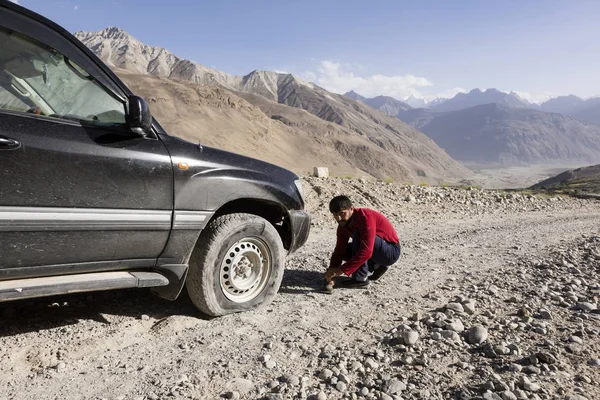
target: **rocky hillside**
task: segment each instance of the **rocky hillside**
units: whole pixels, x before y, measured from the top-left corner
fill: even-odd
[[[530,109],[520,109],[494,104],[487,104],[457,111],[433,114],[426,110],[410,110],[399,115],[408,123],[412,124],[431,138],[454,158],[463,162],[511,164],[528,163],[544,163],[549,164],[561,162],[592,164],[600,161],[600,125],[578,120],[572,117]]]
[[[365,97],[352,90],[347,92],[343,95],[354,100],[359,101],[365,103],[368,99]]]
[[[569,114],[573,116],[573,117],[584,120],[594,122],[600,124],[600,98],[593,98],[587,100],[573,111]]]
[[[580,194],[593,194],[600,195],[600,165],[590,166],[568,170],[555,176],[542,181],[532,186],[533,189],[552,189],[567,192],[572,192]]]
[[[396,116],[400,113],[404,111],[412,109],[413,107],[406,103],[393,98],[389,96],[377,96],[373,98],[366,98],[353,91],[351,91],[344,94],[344,96],[361,102],[390,116]]]
[[[194,63],[188,60],[180,58],[163,48],[149,46],[137,40],[124,31],[116,27],[109,27],[99,32],[78,32],[74,35],[80,40],[108,65],[114,67],[141,74],[148,74],[160,77],[177,78],[203,84],[224,84],[228,86],[236,84],[240,81],[223,72]]]
[[[435,118],[436,114],[433,110],[425,108],[415,108],[407,110],[398,113],[396,117],[406,123],[420,130],[424,126],[428,124]]]
[[[135,91],[151,99],[153,111],[173,134],[251,155],[257,156],[295,170],[308,168],[310,162],[314,166],[327,166],[339,174],[364,175],[406,181],[453,181],[470,176],[471,172],[450,157],[425,135],[395,118],[388,116],[361,103],[333,93],[291,75],[264,71],[254,71],[245,76],[232,76],[180,58],[164,49],[145,45],[118,28],[108,28],[97,33],[79,32],[75,35],[87,46],[122,75]],[[136,84],[142,78],[140,73],[163,79],[144,80],[144,85]],[[189,86],[190,81],[204,86]],[[231,108],[228,98],[237,106]],[[280,143],[278,147],[271,147],[271,143]]]
[[[371,134],[370,138],[364,134],[335,123],[326,121],[304,110],[283,105],[260,96],[242,92],[233,92],[218,86],[203,85],[146,75],[133,74],[122,70],[115,70],[132,90],[147,99],[153,113],[169,133],[182,138],[276,163],[303,174],[310,172],[314,166],[328,166],[332,174],[340,176],[368,176],[405,182],[449,182],[471,174],[438,149],[437,157],[430,149],[435,147],[430,139],[415,130],[412,136],[395,134],[387,129],[379,129],[376,122],[365,120],[362,114],[342,118],[353,118],[365,125]],[[413,151],[405,159],[402,155]],[[422,158],[416,161],[414,154]],[[367,106],[359,105],[358,110]]]

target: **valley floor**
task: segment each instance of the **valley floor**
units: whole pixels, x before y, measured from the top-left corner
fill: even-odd
[[[489,189],[505,189],[526,188],[545,179],[555,176],[567,170],[581,167],[585,165],[575,165],[571,164],[559,165],[541,165],[519,166],[500,166],[494,167],[483,165],[475,165],[465,164],[466,167],[474,171],[475,176],[470,180],[476,185]]]
[[[600,391],[600,332],[595,309],[600,293],[600,201],[572,199],[499,198],[494,194],[433,188],[411,188],[380,184],[377,190],[368,183],[306,179],[307,203],[315,218],[309,241],[299,252],[289,257],[281,291],[270,306],[246,313],[208,320],[196,311],[185,296],[172,303],[143,292],[125,291],[65,296],[0,304],[0,379],[0,399],[216,399],[222,397],[252,399],[340,398],[406,399],[485,398],[499,398],[552,399],[557,398],[599,399]],[[402,240],[403,256],[382,279],[365,290],[335,289],[332,295],[318,293],[334,241],[334,225],[324,208],[332,195],[349,192],[360,206],[379,206],[392,220]],[[481,325],[489,337],[480,344],[469,344],[469,329]]]

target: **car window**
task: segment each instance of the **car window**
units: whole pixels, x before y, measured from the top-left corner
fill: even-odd
[[[27,112],[31,107],[24,101],[19,98],[16,94],[12,93],[5,88],[1,81],[0,82],[0,107],[9,110]],[[0,80],[3,79],[0,74]]]
[[[41,115],[99,125],[125,125],[125,104],[116,98],[80,66],[54,49],[22,34],[0,27],[0,109],[35,113]]]

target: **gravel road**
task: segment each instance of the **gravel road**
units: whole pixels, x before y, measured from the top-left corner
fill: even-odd
[[[158,298],[143,290],[112,291],[20,301],[0,304],[0,399],[342,399],[600,399],[600,201],[473,189],[409,186],[362,180],[304,178],[307,206],[314,218],[309,242],[297,253],[289,256],[281,290],[272,304],[250,312],[210,319],[197,312],[185,295],[173,303]],[[345,193],[359,206],[377,208],[390,217],[401,238],[403,255],[382,279],[365,289],[335,289],[331,295],[319,291],[334,241],[335,226],[325,207],[332,196]]]

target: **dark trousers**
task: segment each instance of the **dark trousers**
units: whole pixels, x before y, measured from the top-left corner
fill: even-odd
[[[393,264],[399,259],[401,252],[401,248],[400,244],[396,244],[390,243],[376,236],[372,256],[368,261],[362,265],[353,273],[352,277],[359,281],[364,281],[368,279],[370,266],[372,271],[379,266],[389,266]],[[344,261],[349,260],[353,255],[357,254],[360,246],[360,235],[358,230],[355,230],[353,234],[352,242],[347,244],[346,253],[344,257]]]

